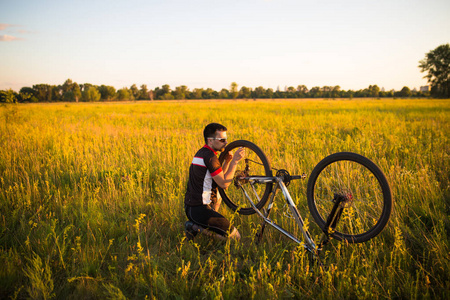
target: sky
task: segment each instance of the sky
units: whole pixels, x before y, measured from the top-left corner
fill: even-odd
[[[316,86],[339,86],[344,90],[359,90],[375,84],[386,90],[401,90],[405,85],[412,89],[428,84],[418,65],[428,52],[443,44],[450,43],[450,1],[446,0],[360,0],[356,1],[340,0],[227,0],[152,0],[102,1],[0,0],[0,90],[11,89],[18,91],[23,87],[41,83],[61,85],[69,78],[80,84],[111,85],[117,89],[145,84],[151,89],[167,84],[172,88],[185,85],[191,90],[198,88],[229,89],[231,83],[236,82],[239,86],[272,88],[305,85],[309,88]]]

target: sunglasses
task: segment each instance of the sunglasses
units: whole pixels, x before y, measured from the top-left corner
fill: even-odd
[[[212,139],[217,140],[223,143],[226,143],[227,142],[227,138],[220,138],[210,137],[207,139]]]

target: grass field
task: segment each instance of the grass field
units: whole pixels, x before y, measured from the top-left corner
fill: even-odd
[[[0,298],[5,299],[166,299],[233,299],[237,298],[256,299],[291,298],[322,299],[368,298],[450,299],[450,220],[449,161],[450,100],[343,100],[147,102],[120,103],[7,105],[0,107],[0,280]],[[305,251],[273,229],[267,228],[262,243],[256,246],[253,237],[261,221],[255,216],[234,215],[224,204],[221,210],[241,230],[242,243],[213,241],[206,237],[197,237],[194,244],[185,241],[182,229],[186,219],[182,208],[189,167],[193,155],[203,144],[201,133],[205,125],[214,121],[227,125],[229,140],[244,139],[258,144],[269,158],[273,167],[287,169],[293,174],[309,173],[322,158],[337,151],[352,151],[368,157],[382,169],[389,181],[395,204],[389,225],[378,237],[364,244],[349,245],[333,240],[324,253],[325,270],[311,264]],[[311,218],[306,205],[306,182],[294,182],[288,187],[314,235],[319,233]],[[273,217],[283,226],[293,230],[290,219],[283,217],[283,205],[279,204]]]

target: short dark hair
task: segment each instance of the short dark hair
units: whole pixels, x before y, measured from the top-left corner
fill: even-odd
[[[207,138],[211,137],[215,137],[216,130],[217,131],[227,131],[227,128],[224,126],[220,124],[216,123],[209,123],[204,129],[203,134],[205,141],[206,144],[207,142]]]

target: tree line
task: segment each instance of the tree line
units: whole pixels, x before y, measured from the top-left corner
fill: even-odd
[[[81,102],[114,101],[153,100],[179,100],[202,99],[272,99],[295,98],[323,98],[398,97],[425,97],[430,95],[425,92],[412,91],[406,86],[400,91],[385,91],[381,89],[376,85],[371,85],[365,89],[355,91],[351,90],[341,90],[340,86],[333,86],[313,87],[309,89],[304,85],[285,87],[283,90],[279,89],[265,88],[261,86],[254,88],[244,86],[240,87],[235,82],[231,83],[230,88],[217,91],[210,88],[195,88],[191,90],[185,85],[178,86],[173,89],[167,84],[153,89],[148,89],[147,85],[143,84],[139,88],[135,85],[117,90],[112,86],[104,85],[97,86],[89,83],[81,84],[74,82],[69,78],[61,85],[38,84],[31,87],[22,87],[18,93],[12,90],[4,90],[0,91],[0,102],[14,103],[21,102]]]
[[[309,89],[304,85],[285,87],[284,91],[278,88],[275,92],[271,87],[267,89],[261,86],[254,88],[243,86],[239,89],[236,82],[231,83],[230,88],[217,91],[210,88],[196,88],[191,91],[187,86],[182,85],[172,89],[166,84],[151,90],[144,84],[138,88],[135,83],[129,88],[125,87],[117,90],[112,86],[103,85],[99,86],[88,83],[80,84],[68,79],[61,85],[38,84],[31,87],[22,87],[18,93],[12,90],[0,90],[0,102],[12,103],[23,102],[56,102],[65,101],[72,102],[119,101],[142,100],[173,100],[196,99],[229,99],[302,98],[324,98],[383,97],[425,97],[429,96],[445,98],[450,97],[450,44],[444,44],[427,53],[424,59],[419,62],[420,71],[428,73],[424,76],[428,81],[431,87],[430,92],[412,91],[406,86],[399,91],[385,91],[376,85],[370,85],[368,88],[356,91],[350,90],[341,90],[340,86],[333,86],[313,87]]]

